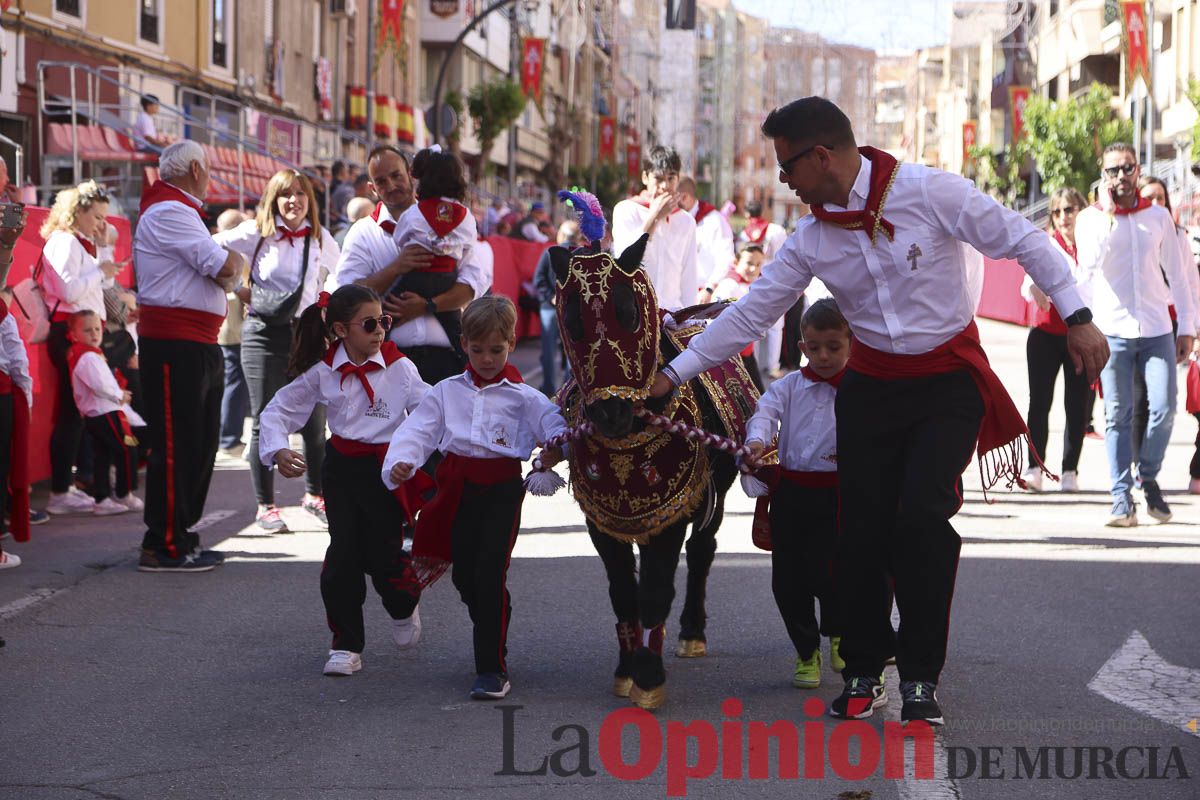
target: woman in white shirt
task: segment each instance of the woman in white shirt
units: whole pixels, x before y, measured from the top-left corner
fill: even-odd
[[[331,234],[321,227],[311,181],[299,172],[284,170],[275,174],[268,183],[256,218],[213,238],[220,244],[245,255],[249,268],[238,294],[247,307],[242,330],[241,363],[249,394],[252,425],[248,456],[258,507],[256,522],[264,533],[284,533],[289,532],[275,504],[273,474],[259,459],[259,415],[279,389],[289,382],[287,371],[295,324],[302,311],[314,302],[336,264],[340,252]],[[324,451],[325,412],[320,406],[302,430],[308,467],[303,507],[322,521],[326,521],[321,484],[321,467]]]
[[[47,510],[54,514],[91,513],[94,506],[92,498],[74,487],[72,474],[83,431],[83,423],[73,398],[67,356],[70,345],[67,336],[69,315],[82,310],[92,310],[105,320],[104,288],[111,285],[122,266],[107,259],[99,260],[95,241],[106,237],[109,196],[104,188],[90,180],[76,187],[60,191],[39,233],[45,241],[39,272],[41,285],[52,322],[47,342],[48,352],[58,374],[55,421],[51,437],[51,496]]]

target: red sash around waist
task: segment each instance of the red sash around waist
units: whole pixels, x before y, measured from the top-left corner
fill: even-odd
[[[225,316],[195,309],[179,307],[164,307],[144,305],[140,307],[138,330],[139,336],[155,339],[192,341],[207,344],[216,344],[219,330]]]
[[[403,508],[410,524],[425,504],[428,491],[435,486],[433,479],[418,469],[412,478],[402,484],[392,492]],[[329,445],[341,455],[351,458],[359,458],[374,457],[382,467],[388,448],[388,443],[367,443],[342,437],[335,434],[329,438]]]
[[[859,340],[854,342],[848,366],[852,371],[881,380],[920,378],[966,370],[975,382],[983,401],[984,411],[977,444],[983,488],[985,492],[1004,478],[1007,486],[1026,487],[1021,477],[1023,466],[1023,444],[1028,444],[1028,429],[1022,416],[998,377],[991,368],[981,344],[977,324],[973,320],[963,331],[945,343],[926,353],[914,355],[893,354],[873,349]],[[1059,479],[1046,469],[1039,456],[1035,453],[1037,464],[1047,476],[1054,480]]]
[[[458,266],[458,261],[454,257],[446,255],[435,255],[432,260],[429,266],[421,271],[440,273],[452,272],[456,270]]]
[[[769,495],[757,498],[752,524],[752,541],[756,547],[769,551],[773,549],[771,537],[769,512],[771,498],[776,492],[781,484],[785,482],[795,486],[806,488],[837,488],[839,484],[837,471],[800,471],[784,469],[778,466],[773,465],[759,468],[754,475],[769,487]]]
[[[426,504],[417,521],[412,552],[413,564],[420,587],[425,588],[443,574],[451,562],[451,536],[453,524],[466,484],[491,485],[522,478],[522,465],[518,459],[503,457],[487,458],[471,457],[447,453],[436,470],[437,491],[433,499]]]

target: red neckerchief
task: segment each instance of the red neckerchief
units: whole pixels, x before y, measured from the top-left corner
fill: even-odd
[[[418,208],[422,215],[433,231],[439,238],[443,238],[455,229],[465,218],[468,211],[466,207],[460,203],[451,200],[436,198],[428,198],[418,202]]]
[[[2,300],[0,300],[0,323],[7,317],[9,312],[7,304]]]
[[[1059,245],[1072,259],[1078,265],[1077,248],[1075,245],[1068,244],[1065,239],[1059,231],[1055,230],[1053,233],[1053,237]]]
[[[370,218],[386,233],[390,235],[394,233],[396,226],[396,222],[392,220],[386,220],[380,221],[380,217],[385,207],[383,202],[379,202],[373,212],[371,213]]]
[[[758,217],[750,217],[744,230],[745,237],[752,243],[762,244],[765,238],[770,223],[766,219]]]
[[[390,341],[385,341],[380,348],[380,354],[383,359],[384,365],[369,359],[361,364],[357,365],[348,360],[335,369],[341,374],[339,388],[343,386],[347,378],[353,375],[357,377],[368,397],[370,405],[374,406],[375,398],[373,390],[368,379],[369,373],[390,367],[393,363],[404,357],[395,344]],[[342,343],[334,342],[328,349],[322,360],[326,365],[331,367],[335,356]]]
[[[809,365],[801,366],[801,372],[804,377],[813,382],[820,383],[822,382],[830,384],[835,389],[839,388],[842,379],[845,373],[845,368],[829,378],[822,377],[813,369]]]
[[[649,208],[651,203],[647,197],[645,191],[639,194],[630,198],[632,201],[645,208]],[[668,216],[672,216],[682,210],[678,205]]]
[[[1129,215],[1147,209],[1153,205],[1152,201],[1143,197],[1139,197],[1137,202],[1133,207],[1125,208],[1119,205],[1114,206],[1113,212],[1116,216]],[[1102,208],[1098,203],[1094,205],[1097,208]]]
[[[889,239],[894,239],[894,226],[883,217],[884,206],[890,189],[900,166],[896,158],[881,150],[868,146],[859,148],[859,153],[871,163],[869,189],[864,210],[834,212],[825,210],[823,206],[818,204],[811,206],[812,214],[819,220],[831,223],[848,230],[861,230],[868,234],[873,247],[879,229],[883,229]]]
[[[67,353],[69,370],[72,374],[79,360],[87,353],[91,352],[99,355],[104,359],[103,351],[99,348],[77,342],[73,342]]]
[[[172,201],[181,203],[194,210],[203,219],[201,206],[192,201],[183,191],[161,179],[160,179],[144,191],[141,198],[139,213],[144,214],[152,205],[162,202]]]
[[[698,200],[699,206],[695,218],[698,225],[709,213],[717,211],[715,206],[702,200]]]
[[[471,377],[477,388],[495,384],[504,379],[516,384],[523,383],[523,379],[517,368],[510,363],[506,363],[504,367],[492,379],[485,379],[474,369],[473,365],[468,363],[466,371]]]
[[[301,229],[293,231],[285,226],[281,226],[276,229],[281,241],[287,241],[289,244],[295,240],[307,238],[311,232],[311,227],[307,225]]]
[[[96,245],[89,239],[76,232],[75,237],[84,249],[91,257],[96,258],[98,253]]]

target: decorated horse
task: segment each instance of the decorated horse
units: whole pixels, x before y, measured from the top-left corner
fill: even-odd
[[[659,367],[677,355],[702,328],[703,306],[668,315],[659,309],[653,286],[641,264],[648,238],[644,235],[616,258],[599,250],[605,222],[597,200],[586,193],[559,192],[580,214],[581,231],[591,244],[573,251],[553,246],[549,252],[556,279],[558,321],[573,378],[558,395],[565,416],[578,434],[568,456],[572,493],[586,516],[589,534],[607,573],[620,650],[612,691],[644,708],[657,708],[665,699],[664,643],[667,620],[675,594],[674,579],[688,524],[694,529],[687,541],[688,586],[681,616],[677,656],[692,657],[705,655],[705,589],[716,547],[715,534],[722,520],[725,495],[738,472],[728,442],[743,439],[745,425],[759,397],[740,356],[706,372],[662,400],[650,400],[649,389]],[[634,544],[640,551],[640,570],[635,562]],[[710,446],[723,439],[726,450]]]

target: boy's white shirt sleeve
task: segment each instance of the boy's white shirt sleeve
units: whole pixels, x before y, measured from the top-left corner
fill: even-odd
[[[320,370],[323,366],[318,364],[305,372],[276,393],[263,411],[259,418],[260,460],[264,466],[274,465],[274,457],[280,450],[289,449],[289,434],[301,429],[310,417],[320,397]]]
[[[527,405],[527,412],[531,421],[531,426],[536,440],[539,445],[543,445],[550,439],[567,431],[567,424],[558,406],[538,390],[532,390],[528,393],[530,398]]]
[[[94,353],[88,353],[79,359],[72,371],[72,381],[86,388],[89,394],[107,399],[116,404],[122,404],[123,398],[123,393],[106,361],[100,356]]]
[[[30,374],[28,356],[24,342],[20,337],[15,317],[10,313],[0,325],[0,347],[3,351],[8,374],[13,383],[19,387],[25,395],[30,408],[33,403],[32,380]]]
[[[769,444],[779,432],[784,412],[785,400],[785,392],[791,391],[793,381],[784,379],[774,382],[758,401],[755,412],[747,422],[746,431],[746,443],[757,441],[765,445]]]
[[[384,484],[392,491],[400,485],[390,478],[391,468],[399,463],[408,463],[417,468],[424,464],[436,449],[441,439],[445,424],[445,415],[442,393],[437,386],[432,389],[394,432],[382,467],[381,474]]]

